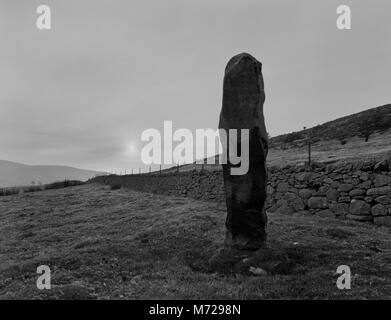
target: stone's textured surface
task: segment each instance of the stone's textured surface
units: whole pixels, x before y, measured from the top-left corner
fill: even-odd
[[[367,196],[368,197],[364,197],[364,201],[368,203],[371,203],[375,200],[371,197]]]
[[[372,181],[368,180],[366,181],[365,181],[357,186],[358,187],[362,189],[366,189],[365,190],[370,188],[372,184]]]
[[[220,115],[219,128],[227,132],[231,129],[249,129],[249,168],[247,174],[233,175],[232,170],[235,166],[229,162],[223,165],[223,175],[226,194],[227,213],[226,225],[227,229],[226,246],[247,250],[255,250],[265,245],[266,239],[266,228],[267,218],[265,209],[267,182],[266,160],[268,149],[268,138],[264,120],[263,107],[265,99],[264,84],[262,72],[262,64],[249,54],[243,53],[233,57],[226,65],[223,88],[223,103]],[[236,142],[230,141],[222,141],[223,153],[229,155],[229,145],[236,144],[236,150],[241,150],[239,137]],[[286,181],[277,186],[277,192],[287,192],[289,185]],[[247,150],[242,150],[242,157],[246,156]]]
[[[311,173],[309,172],[301,172],[296,175],[296,179],[301,182],[309,180],[311,177]]]
[[[363,181],[367,181],[369,178],[369,174],[366,172],[361,172],[360,177],[361,180]]]
[[[339,197],[338,200],[339,203],[350,203],[351,201],[350,197],[346,196],[342,196],[344,197]]]
[[[380,196],[376,198],[375,201],[379,203],[385,205],[387,205],[391,204],[391,197],[385,196]]]
[[[330,187],[334,189],[338,189],[340,185],[341,184],[337,181],[335,181],[331,183],[330,186]]]
[[[390,182],[391,184],[391,177],[387,175],[383,175],[377,174],[374,183],[376,188],[382,187],[388,185]]]
[[[299,196],[304,199],[309,199],[312,195],[312,191],[309,189],[303,189],[299,191]]]
[[[373,206],[371,210],[372,214],[374,217],[379,216],[386,216],[388,211],[386,207],[381,204],[376,204],[378,205]]]
[[[347,184],[341,184],[338,189],[339,192],[348,192],[352,190],[353,189],[353,185],[349,183],[345,183]]]
[[[364,196],[366,195],[366,191],[362,189],[353,189],[353,190],[349,192],[349,196],[353,197],[360,196]]]
[[[367,203],[363,201],[359,200],[352,200],[351,204],[350,205],[349,211],[351,215],[371,215],[371,206]]]
[[[326,196],[329,201],[337,201],[339,196],[339,192],[335,189],[332,188],[327,191]]]
[[[323,186],[321,186],[318,191],[317,194],[317,196],[322,196],[322,197],[326,196],[327,193],[330,189],[331,188],[327,185]]]
[[[323,181],[323,183],[327,184],[331,184],[330,185],[335,181],[333,180],[332,179],[327,177],[327,179],[326,177]]]
[[[296,199],[297,199],[297,198],[296,194],[291,192],[287,192],[286,194],[285,192],[284,199],[289,202],[290,202]]]
[[[290,205],[296,213],[298,211],[304,210],[305,206],[305,204],[303,200],[298,198],[294,199],[290,204]]]
[[[328,203],[326,198],[324,197],[311,197],[308,201],[308,207],[311,209],[323,209],[328,208]]]
[[[281,200],[278,200],[276,204],[278,206],[276,207],[288,206],[288,201],[284,199],[279,199]]]
[[[286,192],[288,191],[290,187],[289,183],[285,182],[282,182],[278,184],[277,187],[277,191],[282,192]]]
[[[383,186],[385,187],[374,188],[367,190],[367,195],[370,196],[387,195],[391,195],[391,186]]]
[[[275,212],[278,213],[286,215],[290,215],[293,214],[294,210],[290,206],[286,205],[282,205],[282,206],[278,208]]]

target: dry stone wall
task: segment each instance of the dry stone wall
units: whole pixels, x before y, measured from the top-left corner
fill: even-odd
[[[164,174],[147,174],[137,175],[117,176],[113,175],[96,177],[90,181],[112,185],[118,184],[123,187],[130,188],[137,191],[168,195],[177,196],[186,196],[195,199],[211,201],[225,201],[225,195],[222,171],[198,171],[194,170],[192,171]]]
[[[387,160],[375,164],[362,163],[325,166],[321,165],[310,171],[305,168],[290,167],[280,168],[271,168],[268,190],[268,211],[289,214],[300,212],[322,216],[333,217],[362,221],[374,222],[375,224],[391,226],[391,173]]]
[[[391,159],[375,163],[368,162],[362,163],[352,163],[333,165],[318,164],[310,169],[305,167],[289,166],[283,168],[275,167],[269,168],[268,176],[269,176],[267,206],[267,212],[278,212],[284,214],[292,214],[296,212],[321,216],[375,223],[375,224],[391,226]],[[193,171],[162,175],[157,174],[124,176],[103,176],[95,178],[91,181],[110,185],[118,184],[135,190],[168,195],[185,196],[197,199],[212,201],[225,201],[222,171]]]

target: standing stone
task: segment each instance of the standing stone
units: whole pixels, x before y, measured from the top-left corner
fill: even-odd
[[[242,250],[256,250],[266,245],[266,229],[267,219],[265,207],[267,184],[266,159],[268,151],[268,141],[263,112],[263,105],[265,100],[264,83],[262,73],[262,64],[249,54],[243,53],[232,58],[226,65],[223,89],[223,103],[220,117],[219,128],[225,130],[228,136],[228,129],[249,129],[249,170],[245,175],[231,175],[231,168],[235,167],[228,159],[227,164],[223,164],[223,174],[226,193],[227,214],[226,225],[227,230],[226,237],[226,246]],[[222,141],[225,155],[229,155],[229,142]],[[240,137],[236,141],[238,151],[240,148]]]

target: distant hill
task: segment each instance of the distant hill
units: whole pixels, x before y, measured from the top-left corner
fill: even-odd
[[[9,161],[0,160],[0,187],[28,186],[34,184],[44,184],[67,179],[68,180],[78,180],[85,181],[95,176],[105,174],[102,172],[79,169],[71,167],[63,166],[30,165],[26,165]]]
[[[311,137],[313,143],[330,140],[336,140],[344,143],[345,140],[355,137],[360,137],[367,141],[370,139],[371,135],[378,133],[384,133],[391,129],[391,104],[369,109],[358,113],[343,117],[337,119],[308,129],[281,135],[270,138],[270,148],[280,148],[301,147],[306,141],[307,137]]]

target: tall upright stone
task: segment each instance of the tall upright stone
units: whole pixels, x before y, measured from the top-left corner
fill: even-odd
[[[236,166],[228,160],[227,164],[223,164],[223,173],[226,195],[227,213],[226,226],[227,230],[225,242],[226,246],[242,250],[256,250],[266,245],[266,230],[267,218],[265,208],[267,182],[266,159],[268,151],[268,140],[263,111],[263,105],[265,100],[264,83],[262,72],[262,64],[246,52],[235,56],[228,62],[225,71],[223,90],[223,103],[220,118],[219,128],[225,130],[228,136],[228,129],[249,129],[249,167],[247,173],[240,175],[231,175],[231,169]],[[225,154],[229,154],[230,143],[222,142]],[[237,140],[237,150],[241,150],[240,139]]]

